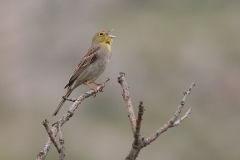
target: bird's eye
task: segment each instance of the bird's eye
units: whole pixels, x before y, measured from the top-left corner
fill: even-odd
[[[100,32],[99,35],[102,36],[103,36],[103,32]]]

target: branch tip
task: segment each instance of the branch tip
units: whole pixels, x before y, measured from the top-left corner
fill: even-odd
[[[121,72],[119,72],[118,79],[118,83],[121,83],[122,82],[125,75],[125,73]]]

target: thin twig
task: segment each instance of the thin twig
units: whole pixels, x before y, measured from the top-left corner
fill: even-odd
[[[183,91],[184,96],[179,106],[178,107],[178,108],[174,115],[174,116],[167,122],[171,124],[168,125],[171,125],[176,121],[182,110],[185,104],[186,100],[192,89],[195,85],[195,83],[192,83],[189,88],[188,91]]]
[[[189,108],[189,109],[185,114],[185,115],[173,123],[173,127],[174,127],[180,124],[183,120],[187,118],[187,117],[191,112],[191,108]]]
[[[59,156],[59,160],[63,160],[65,156],[64,151],[65,150],[64,141],[62,133],[61,125],[59,124],[58,123],[59,136],[59,140],[61,147],[61,151]]]
[[[97,93],[96,92],[92,90],[83,94],[79,97],[77,99],[70,107],[68,111],[57,121],[59,122],[54,123],[51,129],[51,130],[53,137],[57,137],[56,136],[58,132],[58,125],[62,126],[62,125],[66,122],[72,117],[74,112],[77,108],[80,103],[86,98],[91,97],[89,96],[93,96]],[[42,149],[39,153],[36,159],[37,160],[44,160],[50,148],[52,142],[50,137],[49,136],[46,140]],[[95,89],[98,91],[102,90],[105,85],[110,79],[108,77],[102,84],[104,85],[100,85]]]
[[[138,108],[139,109],[138,112],[138,119],[136,121],[136,132],[134,134],[134,141],[132,145],[132,148],[129,154],[125,159],[126,160],[132,160],[136,159],[136,158],[138,155],[143,145],[143,141],[144,139],[140,134],[141,125],[143,113],[144,113],[144,109],[143,102],[141,101]]]
[[[61,151],[61,147],[60,146],[56,141],[52,131],[50,129],[48,124],[50,123],[46,120],[48,119],[45,119],[43,122],[43,124],[51,140],[55,146],[58,152],[60,153]]]
[[[177,110],[171,119],[165,124],[154,133],[146,139],[145,140],[144,142],[145,146],[150,144],[152,142],[160,135],[164,132],[167,131],[168,128],[174,127],[176,126],[189,115],[191,111],[191,109],[189,109],[181,119],[177,120],[177,119],[179,116],[184,106],[186,100],[192,89],[195,85],[195,83],[192,83],[189,88],[188,91],[184,91],[184,96],[182,100],[180,105],[179,105]]]
[[[125,73],[121,72],[120,72],[118,76],[118,83],[121,85],[123,92],[122,94],[128,114],[129,122],[130,120],[131,127],[133,134],[135,133],[136,129],[136,119],[134,113],[133,107],[130,96],[129,89],[129,88],[125,80]]]
[[[134,144],[137,145],[138,145],[139,141],[140,132],[141,126],[142,117],[144,112],[144,109],[143,102],[141,101],[138,108],[139,108],[138,113],[138,119],[136,121],[136,131],[134,135],[135,140]]]

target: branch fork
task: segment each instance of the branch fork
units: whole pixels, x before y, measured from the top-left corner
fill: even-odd
[[[83,94],[75,100],[74,100],[75,102],[71,105],[69,109],[58,121],[53,124],[51,130],[50,127],[48,125],[49,122],[46,120],[43,121],[43,124],[48,134],[48,138],[46,140],[42,149],[39,153],[36,159],[37,160],[44,160],[46,156],[49,151],[51,144],[53,143],[57,150],[59,154],[59,159],[62,160],[63,160],[65,156],[64,151],[65,147],[64,146],[64,141],[61,130],[62,125],[64,125],[73,115],[79,104],[85,99],[91,96],[97,95],[96,94],[96,92],[92,90],[89,91]],[[110,79],[108,77],[102,84],[102,85],[97,86],[96,90],[100,92],[97,93],[101,93],[105,85]],[[58,133],[59,133],[59,145],[55,139]]]
[[[131,100],[128,86],[125,79],[125,73],[121,72],[120,72],[118,76],[118,83],[121,85],[123,92],[122,94],[128,114],[128,116],[133,133],[134,139],[131,150],[125,159],[126,160],[135,160],[137,157],[141,149],[145,147],[151,143],[160,135],[168,129],[179,125],[183,120],[187,118],[187,117],[191,112],[191,108],[186,112],[184,116],[178,119],[179,116],[185,104],[185,102],[192,89],[195,85],[195,83],[192,83],[189,88],[188,91],[184,91],[183,94],[184,96],[181,102],[172,118],[169,121],[156,131],[150,136],[148,138],[144,139],[144,137],[140,135],[141,123],[143,114],[145,110],[144,109],[143,102],[140,102],[138,109],[138,116],[137,121],[134,114],[133,107]]]

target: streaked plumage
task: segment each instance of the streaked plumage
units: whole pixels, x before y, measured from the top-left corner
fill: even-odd
[[[104,71],[111,57],[111,48],[112,38],[116,37],[115,36],[109,35],[110,30],[106,30],[96,33],[92,40],[92,44],[87,53],[81,60],[77,66],[76,67],[68,83],[65,87],[67,90],[65,97],[68,97],[75,88],[82,84],[86,84],[89,85],[89,84],[94,82]],[[66,100],[63,98],[52,116],[56,115]],[[90,85],[91,89],[94,89],[91,87]]]

